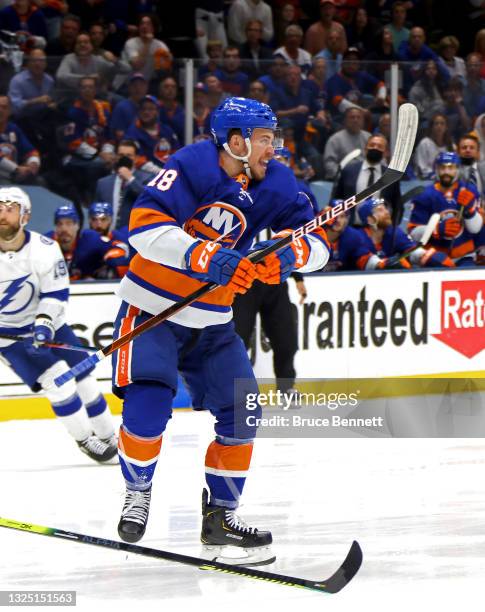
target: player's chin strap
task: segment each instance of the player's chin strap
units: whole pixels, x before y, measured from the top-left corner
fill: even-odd
[[[250,140],[249,136],[244,139],[247,148],[247,152],[245,156],[238,156],[233,153],[230,148],[229,144],[226,141],[223,145],[224,150],[233,158],[237,160],[242,161],[244,167],[244,171],[248,178],[252,179],[251,171],[249,165],[249,158],[251,154],[252,149]]]

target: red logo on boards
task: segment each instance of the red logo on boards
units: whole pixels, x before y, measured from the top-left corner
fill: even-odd
[[[439,340],[468,358],[472,358],[485,348],[485,280],[475,280],[473,281],[446,281],[442,283],[441,306],[441,333],[432,335]]]

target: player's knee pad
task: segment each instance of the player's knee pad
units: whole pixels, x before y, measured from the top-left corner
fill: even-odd
[[[226,439],[240,439],[246,443],[256,437],[257,430],[262,416],[262,409],[258,401],[258,393],[247,393],[237,394],[235,405],[223,408],[216,411],[211,411],[216,418],[214,429],[216,436]]]
[[[74,380],[70,380],[58,387],[52,381],[57,377],[65,373],[69,370],[68,364],[64,360],[59,360],[46,370],[39,376],[38,381],[44,391],[46,396],[53,405],[61,404],[68,400],[74,396],[77,396],[76,384]]]
[[[125,389],[123,408],[123,424],[129,432],[137,436],[152,438],[161,435],[164,431],[167,423],[171,416],[172,408],[173,392],[171,388],[160,383],[150,382],[137,382],[129,384]]]

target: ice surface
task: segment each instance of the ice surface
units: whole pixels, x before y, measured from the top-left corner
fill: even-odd
[[[364,611],[483,610],[483,588],[485,584],[485,444],[479,440],[403,439],[260,439],[257,443],[240,513],[251,524],[272,530],[277,562],[265,569],[317,580],[329,576],[342,561],[353,538],[359,540],[364,552],[364,565],[354,581],[340,594],[329,596],[189,567],[27,533],[0,529],[0,590],[77,590],[78,609],[87,610],[198,610],[266,610],[301,610]],[[81,454],[57,420],[0,422],[0,516],[118,540],[116,529],[125,489],[117,465],[98,466]],[[205,448],[211,439],[212,419],[208,413],[177,412],[168,426],[155,479],[149,524],[143,545],[197,556],[199,551],[200,506]]]

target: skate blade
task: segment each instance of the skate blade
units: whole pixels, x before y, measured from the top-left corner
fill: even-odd
[[[271,546],[254,547],[248,548],[243,548],[227,545],[203,545],[201,550],[200,557],[209,561],[215,561],[231,565],[238,565],[251,566],[266,565],[274,562],[276,558],[272,551]]]

